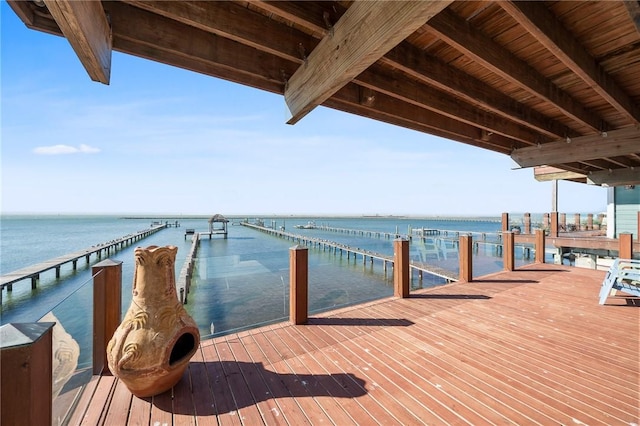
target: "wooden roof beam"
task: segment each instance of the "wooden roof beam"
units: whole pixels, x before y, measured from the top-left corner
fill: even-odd
[[[498,2],[513,18],[529,32],[547,49],[553,53],[557,58],[591,87],[620,113],[627,116],[631,124],[640,124],[640,109],[635,103],[605,71],[577,40],[557,20],[553,13],[548,10],[544,4],[537,2],[523,1]]]
[[[45,4],[66,38],[70,43],[76,54],[87,71],[91,79],[108,85],[110,80],[112,46],[111,27],[100,1],[58,0],[44,0]]]
[[[386,54],[379,62],[393,68],[397,68],[406,74],[418,80],[461,98],[470,103],[491,111],[508,119],[536,130],[550,138],[569,136],[578,136],[580,135],[561,123],[550,119],[537,111],[513,99],[478,79],[445,63],[439,59],[427,54],[404,41]]]
[[[514,147],[520,146],[535,145],[535,141],[541,140],[548,141],[547,136],[542,136],[529,128],[491,112],[474,109],[473,105],[455,99],[447,93],[424,84],[416,83],[409,79],[396,78],[393,74],[380,65],[375,64],[355,78],[355,82],[370,89],[381,92],[421,108],[425,108],[449,117],[485,130],[485,140],[496,134],[500,134],[514,140]]]
[[[446,9],[429,21],[426,25],[444,41],[483,66],[506,80],[518,85],[535,95],[553,104],[568,116],[596,131],[601,131],[603,123],[600,117],[588,110],[581,104],[522,60],[481,32],[475,29],[448,9]]]
[[[587,176],[587,183],[595,185],[610,186],[636,185],[640,185],[640,168],[626,168],[624,169],[618,169],[606,170],[589,173]]]
[[[522,167],[530,167],[546,165],[555,165],[574,162],[586,162],[590,160],[634,154],[640,152],[640,126],[632,126],[627,128],[612,131],[605,134],[599,134],[564,139],[535,146],[516,149],[511,154],[512,159]]]
[[[333,27],[333,31],[325,36],[300,68],[291,76],[285,89],[285,100],[292,114],[289,124],[294,124],[318,105],[322,103],[341,88],[448,5],[450,1],[426,1],[381,2],[355,2]]]
[[[482,131],[476,127],[461,122],[426,109],[412,107],[401,101],[381,93],[373,93],[375,99],[372,105],[362,101],[360,86],[353,84],[348,84],[322,104],[325,106],[422,132],[486,149],[491,149],[506,154],[510,152],[514,141],[497,134],[486,142],[481,140]]]

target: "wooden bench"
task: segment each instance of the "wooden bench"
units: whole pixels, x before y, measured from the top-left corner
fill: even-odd
[[[640,297],[640,260],[628,259],[616,259],[608,271],[600,291],[600,304],[604,304],[607,298],[611,296],[615,296],[617,291],[621,291],[632,296]],[[637,304],[638,300],[629,298],[633,304]]]

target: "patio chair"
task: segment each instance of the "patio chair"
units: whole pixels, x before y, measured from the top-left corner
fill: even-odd
[[[600,299],[599,304],[604,304],[608,297],[615,296],[617,291],[621,291],[632,296],[640,297],[640,260],[628,259],[616,259],[608,271],[600,291]]]

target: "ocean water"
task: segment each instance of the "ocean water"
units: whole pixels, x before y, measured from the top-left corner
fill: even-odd
[[[292,242],[239,225],[241,218],[230,218],[228,240],[218,236],[201,240],[193,281],[186,308],[199,326],[202,336],[223,334],[259,325],[286,320],[289,314],[289,253]],[[152,221],[178,221],[181,226],[164,229],[108,256],[123,263],[123,311],[130,305],[133,274],[133,254],[136,246],[177,245],[176,272],[177,277],[191,245],[190,237],[185,239],[185,230],[208,231],[207,218],[126,218],[113,216],[2,216],[0,223],[0,273],[4,274],[37,263],[112,240],[149,227]],[[51,311],[82,348],[91,345],[92,288],[91,266],[99,261],[93,257],[89,266],[81,259],[75,272],[70,265],[62,268],[60,279],[56,279],[54,270],[43,273],[36,290],[32,290],[29,279],[14,284],[12,293],[3,289],[1,323],[35,321]],[[393,280],[391,267],[386,272],[380,262],[371,262],[309,247],[309,308],[310,314],[393,295]],[[312,236],[391,256],[393,252],[393,239],[333,232],[320,229],[297,229],[294,225],[305,225],[310,219],[320,226],[406,234],[412,229],[427,228],[447,230],[453,240],[456,232],[494,233],[500,230],[500,220],[434,220],[393,217],[327,218],[273,217],[263,219],[266,226]],[[493,256],[489,245],[487,251],[479,250],[474,261],[474,275],[482,275],[502,269],[502,258]],[[425,260],[457,274],[457,255],[431,256]],[[417,288],[443,284],[445,280],[426,274],[421,281],[413,276],[412,287]],[[425,253],[417,242],[412,242],[410,252],[413,259],[419,260]],[[90,361],[90,353],[82,350],[80,365]]]

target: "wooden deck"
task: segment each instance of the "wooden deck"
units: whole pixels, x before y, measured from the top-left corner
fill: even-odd
[[[132,396],[123,384],[111,377],[95,378],[85,395],[94,395],[86,409],[79,408],[72,424],[227,425],[287,424],[384,425],[452,424],[631,425],[640,423],[640,367],[638,342],[640,310],[621,299],[609,299],[608,305],[598,306],[598,294],[605,272],[543,264],[491,275],[472,283],[458,283],[416,292],[409,299],[386,299],[317,316],[304,326],[280,324],[204,341],[180,383],[170,392],[145,400]]]

